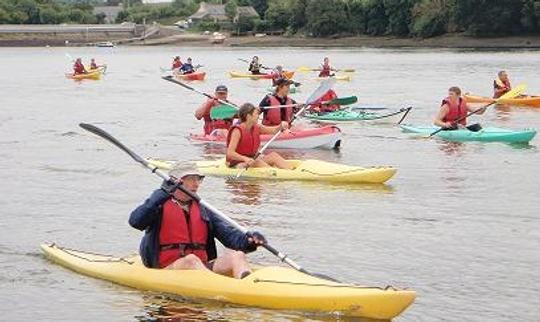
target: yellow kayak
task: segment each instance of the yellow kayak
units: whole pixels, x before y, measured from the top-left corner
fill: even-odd
[[[195,270],[187,270],[181,271],[146,268],[141,262],[140,257],[136,255],[121,258],[107,255],[103,255],[64,248],[53,244],[42,244],[41,249],[49,259],[67,268],[82,274],[138,289],[173,294],[193,298],[214,300],[241,305],[274,309],[308,311],[334,314],[338,313],[348,316],[378,319],[393,319],[413,303],[417,293],[411,290],[383,289],[375,287],[364,287],[333,282],[308,275],[289,268],[281,267],[258,267],[252,274],[240,280],[205,271]]]
[[[521,96],[516,98],[508,99],[502,99],[498,104],[504,104],[517,106],[521,106],[540,107],[540,96]],[[469,103],[479,103],[488,104],[492,102],[493,98],[478,96],[470,94],[465,94],[464,96],[465,100]]]
[[[70,79],[78,80],[89,79],[95,80],[99,80],[101,77],[102,72],[101,69],[96,69],[98,70],[92,70],[85,74],[79,74],[75,75],[71,73],[66,73],[65,76]]]
[[[248,72],[230,71],[229,74],[231,78],[248,78],[256,80],[263,79],[272,79],[272,75],[270,73],[266,74],[252,74]],[[293,77],[295,72],[293,71],[285,71],[284,73],[285,77],[289,79]]]
[[[325,80],[329,78],[333,78],[337,80],[338,81],[351,81],[352,77],[351,75],[334,75],[336,76],[326,77],[316,77],[315,80],[321,81]]]
[[[242,177],[248,178],[283,180],[322,181],[329,182],[352,183],[384,183],[394,176],[397,169],[389,166],[371,167],[366,168],[339,164],[316,160],[286,160],[294,165],[295,169],[293,170],[280,169],[271,167],[263,168],[250,168],[242,173]],[[214,161],[200,161],[196,162],[196,166],[203,174],[216,176],[235,177],[242,169],[232,168],[226,166],[225,159]],[[161,169],[168,170],[175,162],[156,159],[149,159],[149,163]]]

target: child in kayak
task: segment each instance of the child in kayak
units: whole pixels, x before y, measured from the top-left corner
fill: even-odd
[[[252,74],[257,75],[261,74],[261,72],[260,70],[262,66],[259,62],[259,60],[258,56],[254,56],[249,66],[248,71],[250,71]]]
[[[183,64],[182,63],[179,56],[176,56],[173,61],[172,63],[172,67],[171,70],[173,70],[173,71],[181,68]]]
[[[289,124],[285,122],[277,126],[258,125],[259,109],[250,103],[245,103],[240,108],[238,112],[240,123],[230,128],[227,140],[226,162],[229,167],[243,168],[274,167],[284,169],[294,169],[291,165],[276,152],[272,152],[266,155],[260,155],[256,160],[254,158],[258,151],[260,146],[260,134],[274,134],[288,128]]]
[[[73,75],[87,74],[88,73],[83,64],[81,58],[77,58],[74,64],[73,69],[74,70]]]
[[[321,66],[321,69],[319,74],[318,77],[328,77],[335,76],[335,74],[331,72],[334,71],[335,71],[330,65],[328,57],[325,57]]]
[[[140,245],[140,255],[145,267],[178,270],[208,270],[218,274],[240,278],[247,276],[251,271],[245,253],[255,251],[257,247],[265,244],[266,240],[263,235],[257,232],[244,233],[232,227],[211,210],[202,205],[177,188],[177,182],[181,183],[187,190],[196,193],[204,177],[195,168],[183,168],[176,165],[170,172],[171,180],[163,182],[161,188],[153,192],[149,198],[132,212],[129,219],[129,223],[132,227],[145,232]],[[228,248],[222,256],[217,255],[215,239]]]
[[[499,72],[498,73],[498,77],[493,81],[494,93],[493,98],[498,98],[510,91],[512,89],[509,78],[506,71],[501,71]]]
[[[460,128],[466,128],[472,131],[477,132],[483,128],[478,124],[473,124],[468,127],[466,117],[468,113],[476,110],[467,104],[465,100],[461,95],[461,89],[455,86],[448,89],[448,96],[442,102],[439,112],[434,120],[433,124],[447,130],[454,130]],[[485,107],[478,110],[477,114],[482,114],[486,111]]]
[[[192,60],[190,56],[187,60],[187,62],[182,65],[179,70],[180,73],[183,74],[190,74],[195,72],[195,69],[192,63]]]
[[[274,93],[266,95],[260,103],[259,106],[263,112],[263,119],[262,124],[266,126],[277,126],[284,122],[288,124],[290,123],[296,110],[296,106],[291,106],[280,108],[270,108],[268,107],[283,105],[293,105],[297,102],[288,96],[291,84],[294,84],[290,80],[281,78],[275,83],[277,84]]]
[[[210,114],[213,107],[223,104],[218,101],[227,101],[228,95],[228,88],[224,85],[220,85],[216,87],[214,96],[215,98],[208,100],[195,111],[195,116],[197,120],[204,119],[204,127],[203,127],[205,135],[214,134],[212,135],[226,136],[230,127],[232,126],[232,119],[222,120],[212,120]]]

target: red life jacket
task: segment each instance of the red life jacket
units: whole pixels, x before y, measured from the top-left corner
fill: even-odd
[[[85,69],[83,64],[81,63],[75,63],[73,67],[74,71],[74,74],[83,74],[85,73]]]
[[[280,125],[282,121],[290,122],[292,120],[293,112],[293,107],[289,107],[285,108],[264,109],[263,114],[263,119],[262,124],[266,126],[275,126]],[[273,94],[267,96],[270,102],[270,106],[278,106],[282,104],[277,97]],[[287,97],[285,105],[293,104],[291,98]]]
[[[331,74],[331,66],[329,65],[322,65],[322,69],[319,74],[319,77],[329,77]]]
[[[182,64],[180,60],[174,60],[173,62],[172,69],[174,69],[181,68],[183,64]]]
[[[498,78],[495,80],[494,81],[494,93],[493,97],[496,98],[498,98],[506,93],[511,90],[511,85],[509,80],[504,81],[504,82]],[[507,89],[503,91],[497,91],[503,88]]]
[[[199,204],[194,201],[191,204],[190,210],[188,215],[173,199],[169,199],[163,205],[163,212],[159,238],[160,249],[159,258],[159,264],[161,268],[168,266],[178,259],[183,257],[189,254],[193,254],[200,258],[203,263],[208,262],[208,256],[206,250],[206,246],[208,235],[208,225],[201,216]]]
[[[330,101],[336,98],[337,98],[337,94],[331,89],[323,96],[320,99],[315,102],[314,106],[318,106],[320,111],[323,112],[331,112],[337,110],[341,106],[337,105],[321,105],[320,103],[327,101]]]
[[[258,124],[256,124],[252,127],[251,131],[247,131],[244,124],[239,124],[231,127],[228,134],[227,139],[227,147],[229,146],[233,130],[236,128],[240,130],[240,139],[238,143],[237,147],[235,151],[240,154],[246,156],[250,157],[254,157],[258,150],[260,146],[260,128]],[[229,166],[234,166],[240,162],[236,160],[231,159],[227,157],[226,160]]]
[[[213,130],[218,129],[229,129],[232,125],[232,120],[212,120],[210,115],[212,108],[221,104],[218,100],[214,99],[210,99],[203,104],[205,112],[203,116],[204,124],[204,133],[208,135],[208,134],[212,133]]]
[[[468,112],[467,104],[466,104],[465,100],[460,97],[459,98],[457,103],[452,103],[449,96],[442,101],[442,105],[446,104],[449,106],[449,110],[446,116],[444,117],[443,122],[454,122],[460,118],[464,118],[458,122],[459,124],[466,125],[466,116]]]

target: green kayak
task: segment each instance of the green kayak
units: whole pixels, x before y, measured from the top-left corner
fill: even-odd
[[[319,122],[326,123],[339,123],[346,122],[363,121],[367,121],[378,120],[387,118],[401,114],[403,113],[402,120],[413,107],[408,107],[389,113],[383,114],[375,112],[364,110],[353,110],[354,108],[350,109],[336,110],[338,111],[324,113],[306,112],[303,117]]]
[[[474,132],[466,129],[448,130],[441,131],[434,135],[445,140],[458,142],[469,141],[492,142],[523,143],[527,143],[533,139],[537,132],[533,129],[514,130],[491,127],[486,127],[477,132]],[[400,125],[403,132],[409,133],[413,133],[428,136],[440,128],[433,126]]]

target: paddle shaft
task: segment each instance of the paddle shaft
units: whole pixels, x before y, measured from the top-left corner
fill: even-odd
[[[488,108],[490,106],[495,104],[497,102],[495,101],[468,113],[466,115],[455,120],[453,123],[457,123],[456,124],[470,116],[479,112],[484,109]],[[431,137],[442,131],[446,129],[447,128],[442,127],[437,130],[433,132],[428,136]]]
[[[259,64],[259,67],[263,69],[272,70],[272,68],[267,67],[263,65]],[[248,60],[240,58],[237,59],[239,60],[246,63],[250,64],[252,63]]]
[[[219,103],[233,107],[238,109],[239,107],[235,104],[229,102],[218,98],[209,94],[198,90],[188,85],[173,78],[173,76],[163,76],[162,79],[179,85],[187,89],[207,97],[208,98],[217,100]]]
[[[154,166],[127,147],[107,132],[93,125],[89,124],[81,123],[80,127],[105,139],[119,148],[129,155],[136,161],[149,169],[164,180],[168,181],[172,178],[161,170]],[[187,189],[179,182],[176,183],[176,188],[182,191],[192,199],[196,201],[217,215],[222,219],[243,233],[248,233],[247,229],[239,224],[231,218],[208,203],[195,193]],[[306,270],[292,260],[285,254],[279,251],[267,243],[261,246],[268,250],[268,251],[293,268],[304,273],[309,274]]]
[[[357,100],[357,98],[354,102],[350,101],[349,103],[349,97],[344,97],[346,98],[337,98],[332,100],[326,101],[319,103],[321,105],[336,105],[334,104],[341,105],[347,105],[354,104]],[[282,108],[295,107],[305,105],[308,103],[295,103],[297,104],[279,105],[263,107],[262,109],[271,109]],[[343,102],[342,99],[346,99],[348,101]],[[313,104],[308,104],[311,105]]]

